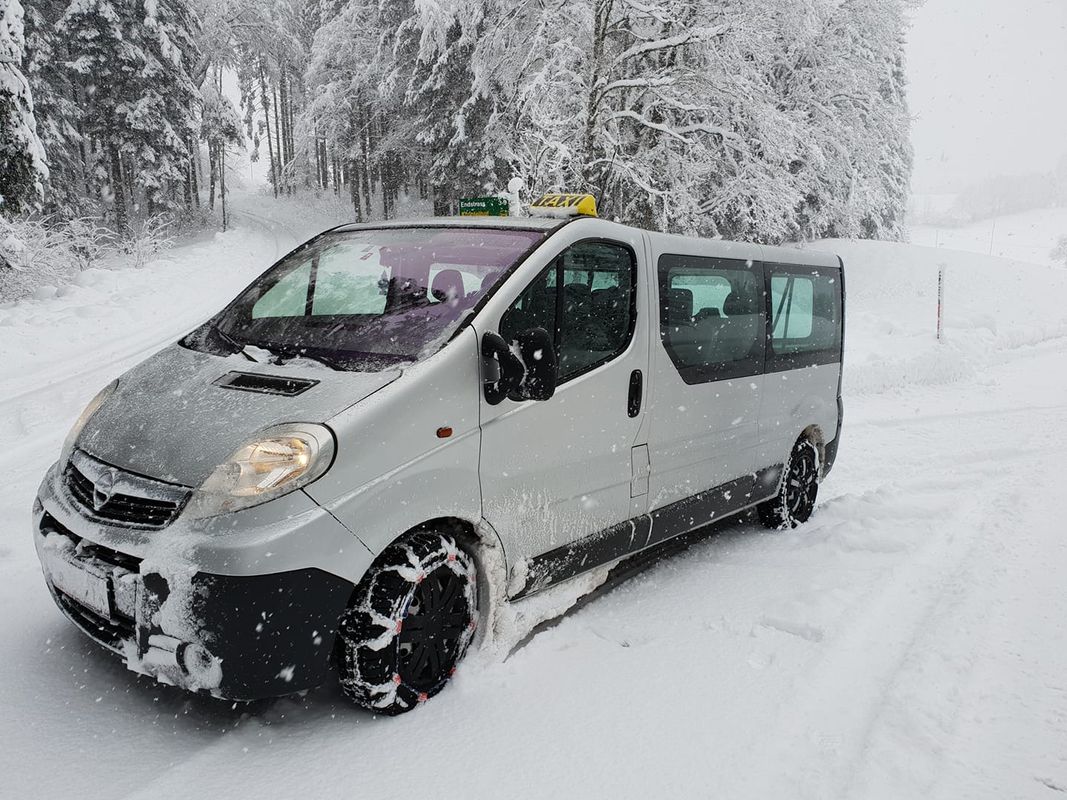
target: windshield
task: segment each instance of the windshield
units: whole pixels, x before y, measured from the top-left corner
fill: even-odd
[[[427,227],[365,230],[324,234],[283,259],[262,275],[217,317],[182,341],[186,347],[223,354],[266,351],[274,359],[310,357],[335,368],[369,371],[419,360],[437,351],[452,335],[470,310],[526,252],[541,242],[546,234],[540,231]]]

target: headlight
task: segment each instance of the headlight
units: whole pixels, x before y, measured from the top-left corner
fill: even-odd
[[[74,424],[63,443],[60,460],[60,465],[65,465],[69,459],[76,444],[77,440],[88,421],[106,401],[118,386],[117,378],[109,384],[96,395],[85,408]]]
[[[321,476],[332,463],[335,450],[334,436],[322,425],[292,423],[265,429],[237,449],[225,463],[219,464],[192,497],[186,513],[193,518],[208,517],[239,510],[260,504],[292,492],[309,484]]]

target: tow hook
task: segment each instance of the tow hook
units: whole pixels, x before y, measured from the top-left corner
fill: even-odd
[[[183,641],[165,634],[154,634],[149,637],[147,650],[142,658],[142,664],[159,678],[164,678],[177,685],[198,689],[213,689],[219,686],[222,676],[221,660],[211,654],[203,645]]]

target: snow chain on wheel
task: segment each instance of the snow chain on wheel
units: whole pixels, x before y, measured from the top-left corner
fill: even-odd
[[[341,687],[348,698],[371,710],[390,715],[404,713],[438,693],[447,683],[471,641],[477,622],[477,581],[475,561],[449,534],[420,530],[387,547],[359,583],[348,609],[339,621],[337,653]]]
[[[780,491],[775,497],[758,506],[758,512],[761,522],[767,527],[775,529],[795,528],[809,519],[814,509],[818,490],[819,459],[815,445],[807,439],[801,439],[795,446],[788,462],[785,466]]]

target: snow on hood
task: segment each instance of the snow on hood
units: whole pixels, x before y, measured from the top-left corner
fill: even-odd
[[[310,363],[280,365],[254,363],[239,355],[223,358],[172,345],[121,376],[116,391],[87,423],[76,445],[99,459],[135,473],[196,488],[251,435],[266,427],[285,422],[321,423],[392,382],[401,374],[399,370],[368,373],[336,371]],[[316,380],[320,382],[295,397],[235,390],[215,385],[215,381],[233,371]]]

